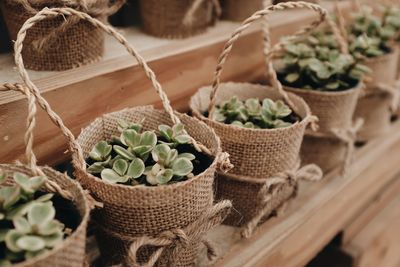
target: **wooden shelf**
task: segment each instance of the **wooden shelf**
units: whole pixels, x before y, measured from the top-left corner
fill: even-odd
[[[398,163],[398,156],[400,152],[400,122],[396,122],[389,133],[377,139],[358,149],[355,154],[355,159],[351,173],[348,177],[342,178],[335,172],[328,174],[322,181],[313,183],[307,182],[301,182],[298,196],[289,205],[283,216],[271,219],[260,226],[250,239],[240,239],[238,228],[227,226],[220,226],[209,233],[209,239],[216,244],[221,256],[213,266],[235,267],[278,266],[283,267],[290,266],[304,266],[326,245],[338,234],[355,220],[377,197],[381,195],[384,188],[395,181],[399,180],[400,165]],[[201,258],[197,266],[201,267],[208,266],[207,260]]]
[[[91,121],[102,114],[131,106],[152,104],[159,105],[159,99],[150,87],[150,83],[134,61],[117,42],[107,38],[105,57],[99,62],[71,70],[60,72],[29,72],[44,96],[63,119],[65,123],[76,135]],[[163,86],[175,108],[181,111],[186,111],[189,97],[200,87],[211,83],[217,58],[224,44],[232,32],[240,24],[231,22],[220,22],[204,34],[183,40],[165,40],[148,36],[135,29],[123,29],[124,34],[148,62],[157,75],[158,79]],[[2,162],[9,162],[22,158],[24,148],[23,137],[26,112],[26,103],[20,94],[13,92],[0,92],[0,119],[2,126],[0,130],[0,158]],[[253,81],[263,75],[262,37],[260,24],[255,24],[242,37],[235,46],[225,68],[223,79],[234,81]],[[43,112],[39,112],[35,143],[35,149],[40,162],[52,165],[67,159],[65,141]],[[315,19],[316,15],[309,11],[291,10],[273,14],[270,18],[271,30],[274,43],[283,36],[290,34],[303,25]],[[14,67],[12,55],[0,55],[0,83],[20,81]],[[327,9],[332,9],[332,3],[325,3]],[[347,8],[349,3],[341,3],[341,8]]]

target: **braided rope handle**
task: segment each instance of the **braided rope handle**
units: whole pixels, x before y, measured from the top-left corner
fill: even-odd
[[[284,3],[280,3],[276,5],[271,5],[263,9],[256,12],[242,23],[240,27],[235,30],[225,45],[222,52],[219,57],[217,66],[214,75],[211,94],[210,95],[209,114],[210,118],[216,106],[216,94],[220,84],[220,79],[222,71],[228,56],[232,49],[234,44],[238,39],[244,30],[245,30],[256,21],[276,11],[288,9],[301,8],[308,8],[318,13],[319,18],[306,27],[297,32],[296,35],[303,34],[310,31],[320,25],[324,21],[327,14],[326,10],[318,5],[305,2],[286,2]],[[275,88],[289,106],[296,112],[297,109],[290,99],[287,93],[283,89],[277,77],[276,73],[271,66],[270,70],[268,74],[272,87]],[[266,34],[264,34],[267,41],[265,43],[269,44],[269,30],[267,30]],[[268,27],[262,27],[265,29]],[[269,49],[269,46],[265,47]]]
[[[25,154],[28,165],[34,174],[35,175],[39,175],[45,177],[45,186],[49,191],[54,192],[60,194],[64,198],[71,200],[72,198],[71,193],[61,188],[56,182],[49,180],[42,170],[37,166],[37,159],[35,155],[33,150],[34,136],[33,132],[36,125],[36,112],[37,114],[36,101],[34,95],[32,95],[28,88],[20,84],[11,84],[7,83],[0,86],[0,91],[17,91],[22,93],[26,96],[28,103],[28,112],[26,124],[26,131],[24,137],[25,147]]]
[[[27,31],[37,23],[43,20],[59,16],[75,16],[92,24],[92,25],[101,29],[113,37],[126,48],[127,52],[133,56],[137,60],[138,64],[143,70],[151,82],[153,87],[159,96],[166,111],[174,124],[180,123],[181,122],[179,118],[175,113],[166,94],[157,80],[155,75],[146,62],[138,53],[133,46],[130,45],[123,35],[119,33],[112,27],[107,25],[85,13],[69,8],[45,8],[30,18],[24,23],[19,32],[14,45],[15,55],[15,61],[20,75],[27,86],[36,97],[40,97],[40,93],[36,85],[31,80],[25,68],[22,56],[23,43],[25,39]],[[82,150],[76,148],[77,146],[75,138],[71,138],[71,132],[65,127],[60,127],[63,125],[61,120],[52,110],[46,101],[42,98],[42,102],[46,110],[63,132],[65,136],[69,139],[71,148],[73,148],[73,151]],[[191,142],[196,149],[210,155],[211,153],[208,148],[191,138]],[[80,161],[84,158],[81,154],[77,154]],[[83,162],[80,164],[84,171],[86,167]]]

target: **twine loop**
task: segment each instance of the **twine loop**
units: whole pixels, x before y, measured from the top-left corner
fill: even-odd
[[[247,238],[251,236],[258,225],[264,216],[270,211],[269,202],[273,200],[273,198],[277,196],[283,185],[288,184],[292,184],[297,185],[298,180],[314,181],[318,181],[322,179],[323,173],[321,169],[315,164],[310,164],[300,167],[300,162],[298,162],[293,170],[290,170],[279,173],[269,178],[263,179],[263,184],[261,188],[258,193],[258,204],[256,208],[256,215],[248,222],[243,227],[241,233],[242,237]],[[248,179],[247,181],[250,183],[260,184],[260,179]]]
[[[41,168],[37,166],[37,159],[35,155],[33,150],[34,136],[33,132],[36,125],[36,115],[37,111],[36,106],[36,100],[34,96],[27,87],[20,84],[13,84],[7,83],[0,86],[0,91],[9,91],[7,90],[15,91],[23,93],[26,97],[28,101],[28,112],[26,126],[26,131],[24,139],[25,145],[26,146],[25,153],[28,165],[35,175],[39,175],[45,177],[45,187],[49,192],[57,193],[66,199],[70,200],[74,199],[72,195],[69,191],[63,189],[55,182],[49,179],[48,179],[47,175],[43,172]]]
[[[218,166],[219,170],[220,170],[224,173],[226,173],[230,171],[234,166],[230,161],[229,157],[230,157],[229,153],[225,152],[221,152],[218,157]]]
[[[331,133],[339,140],[345,143],[347,147],[346,152],[341,170],[341,175],[345,178],[348,174],[352,159],[355,147],[354,148],[354,144],[356,140],[358,131],[359,131],[364,123],[364,120],[361,118],[358,119],[357,119],[353,126],[347,129],[343,129],[335,128],[331,130]]]
[[[221,16],[222,12],[221,6],[219,0],[194,0],[192,4],[185,15],[182,22],[184,26],[188,27],[192,26],[195,20],[195,14],[200,8],[202,4],[206,2],[210,2],[213,6],[213,14],[214,12],[216,18],[218,18]]]
[[[382,92],[387,93],[390,95],[391,99],[390,108],[392,112],[394,112],[398,109],[400,97],[400,92],[396,85],[394,86],[387,84],[381,83],[377,83],[375,86],[375,88]]]
[[[128,253],[124,263],[129,266],[142,267],[147,267],[154,266],[161,256],[165,256],[167,261],[167,266],[174,266],[174,262],[179,256],[184,249],[197,242],[201,242],[207,247],[207,255],[210,260],[216,257],[216,250],[210,241],[204,239],[204,234],[222,222],[230,212],[232,205],[229,200],[225,200],[216,204],[201,215],[201,217],[184,228],[180,229],[173,229],[165,231],[153,237],[149,236],[134,237],[130,237],[125,234],[118,233],[101,225],[98,225],[105,233],[116,238],[126,242],[131,242]],[[144,247],[153,247],[157,249],[151,254],[146,262],[140,265],[137,260],[139,250]],[[170,250],[165,255],[166,250]]]

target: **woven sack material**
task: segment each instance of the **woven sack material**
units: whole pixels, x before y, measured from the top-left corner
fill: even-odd
[[[232,212],[228,216],[224,222],[224,224],[240,227],[246,224],[250,220],[255,217],[259,210],[258,206],[262,199],[259,193],[264,184],[251,183],[237,179],[234,175],[224,174],[218,174],[216,181],[216,199],[227,199],[231,200],[234,208]],[[265,204],[266,208],[265,214],[263,218],[259,223],[263,222],[267,219],[281,206],[296,195],[297,189],[297,183],[287,178],[287,183],[274,185],[270,189],[271,192],[277,190],[273,195],[272,199]]]
[[[233,174],[247,176],[247,177],[264,178],[269,177],[277,173],[293,169],[297,161],[305,129],[309,121],[304,120],[289,127],[277,129],[249,129],[241,128],[217,122],[209,119],[203,116],[203,112],[207,110],[210,100],[211,87],[206,87],[200,89],[191,99],[190,106],[193,114],[205,122],[214,129],[217,134],[221,139],[223,150],[230,154],[230,160],[234,167],[229,173]],[[236,95],[241,100],[256,97],[260,99],[269,98],[275,100],[280,99],[279,94],[270,87],[246,83],[222,83],[217,94],[217,104]],[[299,116],[303,118],[310,114],[310,110],[305,102],[297,96],[290,94],[290,98],[299,110]]]
[[[196,11],[191,25],[184,25],[183,20],[188,11],[196,0],[173,0],[169,1],[149,0],[140,0],[140,6],[143,30],[147,33],[158,37],[167,38],[183,38],[195,35],[204,32],[208,26],[215,24],[215,18],[212,1],[206,0],[201,5]]]
[[[342,141],[334,137],[305,135],[301,149],[300,153],[302,162],[304,164],[316,164],[321,168],[324,173],[328,173],[338,166],[343,163],[343,162],[346,157],[347,145]]]
[[[58,246],[50,251],[39,256],[21,263],[15,264],[12,266],[19,267],[43,267],[47,266],[68,267],[83,267],[85,260],[86,232],[89,217],[90,209],[83,190],[79,184],[65,175],[54,170],[48,167],[42,167],[43,172],[45,173],[49,180],[56,182],[61,188],[72,194],[74,200],[73,203],[80,215],[81,221],[77,229]],[[24,165],[20,165],[0,164],[0,169],[6,172],[6,173],[10,178],[14,172],[20,172],[32,177],[34,175],[30,168]]]
[[[94,218],[101,229],[105,228],[121,235],[132,237],[137,237],[145,235],[154,236],[164,231],[177,228],[182,228],[197,220],[203,212],[211,207],[213,200],[213,180],[218,160],[214,160],[212,164],[204,172],[189,180],[171,185],[155,187],[116,185],[106,183],[99,179],[77,168],[76,175],[85,188],[89,189],[98,200],[104,203],[104,208],[95,213]],[[121,119],[134,122],[140,122],[144,117],[143,130],[156,130],[160,124],[172,125],[169,115],[164,111],[156,110],[148,106],[128,109],[104,115],[96,120],[81,132],[77,140],[82,147],[85,159],[95,144],[101,140],[107,140],[114,134],[118,133],[117,122]],[[204,145],[216,155],[220,149],[219,139],[209,127],[195,119],[185,115],[177,114],[182,121],[188,133],[196,140]],[[120,240],[113,235],[105,234],[102,229],[98,237],[101,252],[106,262],[116,263],[121,261],[126,255],[130,242]],[[193,264],[197,254],[198,241],[195,245],[190,243],[174,262],[178,266],[188,266]],[[150,251],[142,251],[139,256],[139,261],[143,260]],[[163,258],[167,258],[169,250],[166,250],[158,264],[163,267]]]
[[[390,107],[392,96],[388,93],[377,90],[376,85],[381,84],[394,85],[397,75],[397,67],[399,55],[399,52],[396,48],[393,52],[379,57],[367,60],[365,64],[367,66],[372,70],[370,75],[373,81],[365,87],[366,94],[360,98],[355,112],[354,119],[363,118],[364,122],[363,126],[359,132],[357,138],[360,141],[365,141],[385,133],[390,129],[390,120],[391,114]]]
[[[51,38],[50,44],[44,44],[42,50],[34,45],[35,41],[40,40],[48,35],[60,26],[66,20],[60,16],[59,17],[40,21],[29,30],[25,39],[22,53],[26,69],[42,71],[60,71],[74,68],[97,61],[102,57],[104,49],[104,36],[102,30],[93,26],[87,21],[80,21],[75,24],[70,26],[64,31],[59,31],[56,38]],[[2,4],[3,14],[12,40],[16,40],[17,34],[23,23],[33,15],[26,11],[22,5],[11,2],[14,0],[4,0]],[[45,7],[55,7],[59,6],[52,1],[48,1],[43,4],[35,7],[39,10]],[[102,16],[101,20],[106,20]]]
[[[263,7],[263,0],[226,0],[224,1],[223,10],[223,18],[228,20],[237,21],[242,21],[244,20],[258,10],[262,9]]]
[[[326,92],[285,87],[286,90],[303,98],[310,108],[312,113],[318,117],[319,132],[317,136],[313,133],[306,133],[300,152],[302,161],[305,164],[315,163],[326,173],[343,162],[347,145],[345,142],[336,139],[332,134],[332,129],[349,129],[353,127],[353,116],[362,86],[361,84],[356,87],[348,90],[336,92]]]

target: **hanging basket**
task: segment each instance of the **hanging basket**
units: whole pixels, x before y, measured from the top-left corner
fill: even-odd
[[[0,164],[0,170],[4,171],[8,179],[7,185],[14,184],[14,180],[11,178],[15,172],[23,173],[29,177],[40,175],[44,175],[47,177],[43,191],[60,195],[63,198],[72,202],[75,211],[79,214],[78,223],[71,234],[64,239],[60,245],[34,258],[18,263],[11,265],[17,267],[39,267],[48,266],[71,267],[81,267],[85,264],[86,258],[85,252],[86,242],[86,233],[91,207],[88,202],[87,195],[79,184],[66,175],[56,171],[49,167],[36,167],[36,158],[32,151],[33,133],[35,122],[35,113],[36,115],[35,101],[33,100],[33,105],[29,107],[28,126],[26,136],[26,156],[30,165],[14,164]],[[5,84],[4,86],[0,86],[0,90],[12,90],[21,91],[25,93],[31,102],[33,98],[25,87],[18,85]],[[56,213],[59,212],[56,205]]]
[[[174,112],[165,93],[156,79],[155,75],[143,59],[121,34],[112,28],[89,16],[76,10],[65,8],[43,9],[34,17],[27,21],[25,25],[31,25],[47,17],[66,16],[77,16],[102,29],[119,41],[131,55],[135,57],[161,98],[165,111],[156,110],[151,107],[138,107],[107,114],[97,119],[84,129],[76,141],[71,133],[48,106],[48,113],[58,118],[56,123],[68,137],[73,151],[73,163],[77,180],[98,200],[103,204],[103,208],[95,211],[94,220],[97,226],[97,236],[104,264],[116,264],[123,263],[129,266],[135,266],[139,263],[144,264],[162,266],[191,266],[196,258],[199,246],[203,241],[208,246],[210,255],[214,253],[208,243],[204,241],[204,235],[209,229],[218,224],[225,218],[231,207],[230,201],[226,201],[213,205],[213,186],[214,174],[217,167],[225,168],[229,162],[226,154],[221,152],[220,141],[211,128],[194,118]],[[207,154],[211,159],[210,165],[201,173],[185,181],[168,185],[154,187],[142,186],[129,186],[118,184],[111,184],[87,172],[85,159],[90,151],[97,142],[108,138],[117,131],[117,123],[122,118],[132,122],[139,122],[144,118],[143,126],[144,130],[156,130],[160,124],[172,125],[181,122],[185,125],[185,129],[192,137],[192,144],[197,150]],[[22,45],[25,32],[21,31],[16,42],[16,58],[18,69],[32,92],[39,92],[37,88],[30,80],[23,66],[21,55]]]
[[[174,39],[185,38],[204,32],[208,27],[213,25],[221,12],[218,0],[173,0],[169,1],[147,0],[139,0],[143,30],[148,34],[163,38]]]
[[[44,20],[34,26],[30,32],[26,36],[23,54],[25,60],[26,68],[39,71],[60,71],[74,68],[92,63],[101,59],[104,51],[104,36],[101,30],[82,20],[70,19],[66,20],[62,17],[52,18],[53,19]],[[42,1],[38,5],[38,1],[28,0],[19,1],[15,0],[5,0],[1,2],[3,14],[12,40],[16,40],[19,31],[26,20],[31,17],[44,7],[59,7],[64,6],[61,1],[50,0]],[[88,7],[84,7],[80,6],[79,1],[70,1],[68,7],[72,7],[78,10],[82,10],[98,18],[99,20],[106,21],[108,16],[117,11],[122,6],[123,1],[118,0],[111,6],[108,5],[108,0],[100,0]]]
[[[253,14],[255,12],[263,8],[263,0],[225,0],[223,6],[222,16],[224,20],[225,19],[235,21],[242,21]]]
[[[213,128],[221,139],[223,150],[230,154],[230,159],[234,167],[229,174],[218,175],[217,186],[217,197],[221,199],[231,199],[235,210],[224,223],[243,227],[242,235],[246,238],[250,236],[255,228],[264,218],[268,218],[274,210],[283,205],[295,193],[298,179],[311,179],[316,180],[322,178],[321,170],[317,166],[313,165],[300,168],[299,159],[299,151],[307,124],[314,122],[316,118],[312,116],[309,107],[300,97],[284,91],[270,63],[267,68],[271,86],[265,86],[246,83],[220,83],[220,76],[225,62],[235,42],[243,31],[255,21],[277,10],[296,8],[309,8],[317,12],[321,16],[312,25],[296,33],[298,35],[309,31],[320,24],[326,15],[326,11],[319,6],[300,2],[298,3],[285,3],[274,6],[270,6],[257,12],[243,23],[232,35],[226,44],[221,55],[216,69],[213,86],[201,88],[191,99],[190,106],[192,113]],[[269,98],[273,100],[283,99],[301,119],[296,123],[288,127],[275,129],[249,129],[221,123],[208,118],[205,114],[210,114],[214,106],[234,96],[241,100],[252,98]],[[272,52],[266,55],[269,60]]]
[[[394,49],[391,53],[367,60],[365,64],[367,66],[371,69],[371,81],[366,84],[365,90],[358,102],[354,117],[354,119],[359,118],[363,119],[364,123],[357,135],[357,141],[366,141],[386,133],[390,128],[390,119],[393,112],[397,109],[398,103],[399,91],[395,87],[397,72],[397,67],[399,55],[398,49]]]

